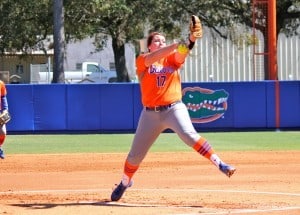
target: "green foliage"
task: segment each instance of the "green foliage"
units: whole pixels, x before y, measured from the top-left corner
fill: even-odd
[[[100,27],[95,30],[94,34],[105,33],[109,35],[117,40],[120,46],[126,43],[126,42],[135,40],[138,37],[142,37],[143,33],[144,26],[142,21],[144,17],[142,17],[143,10],[146,10],[142,6],[142,1],[131,1],[115,0],[111,1],[99,0],[98,3],[100,7],[96,8],[96,13],[98,14],[97,18],[94,23],[96,25]]]
[[[31,51],[32,48],[38,48],[42,50],[46,49],[41,42],[44,39],[50,34],[52,34],[52,22],[49,18],[52,14],[51,5],[49,0],[26,0],[22,1],[14,0],[2,0],[0,3],[0,32],[1,36],[0,43],[0,53],[7,51],[11,52],[18,51],[26,52]]]
[[[285,0],[283,1],[276,1],[277,7],[277,20],[278,32],[280,32],[284,33],[288,36],[299,35],[300,37],[300,0]]]
[[[206,1],[192,0],[149,0],[145,1],[127,0],[93,0],[89,1],[81,0],[62,0],[64,5],[65,19],[64,26],[65,38],[67,43],[75,40],[81,40],[87,37],[95,37],[95,51],[102,50],[106,45],[108,35],[113,39],[113,49],[115,56],[115,62],[119,81],[124,81],[128,80],[128,75],[126,67],[124,44],[130,42],[136,45],[136,50],[139,50],[138,41],[148,35],[149,31],[160,31],[166,34],[168,39],[176,38],[181,39],[186,37],[188,32],[188,24],[190,15],[194,14],[199,16],[203,24],[211,29],[217,34],[225,38],[229,38],[238,45],[242,39],[246,38],[248,43],[256,42],[247,35],[243,36],[236,33],[241,31],[241,25],[247,34],[250,27],[252,29],[252,8],[250,0],[234,0],[228,1],[210,0]],[[21,51],[25,53],[37,48],[46,51],[48,47],[45,47],[44,39],[53,34],[53,0],[1,0],[0,5],[0,54],[7,52]],[[288,35],[300,34],[299,30],[300,18],[300,0],[282,0],[277,2],[277,33],[284,32]],[[61,62],[55,62],[55,64],[61,64]]]
[[[74,1],[70,0],[66,0],[65,2],[64,0],[64,15],[65,23],[66,41],[67,43],[71,41],[80,40],[86,38],[89,33],[93,31],[93,27],[90,22],[90,19],[94,17],[90,16],[92,15],[94,4],[93,6],[93,1],[86,1],[78,0]]]
[[[251,1],[247,0],[220,1],[216,0],[203,1],[193,0],[150,0],[146,1],[124,0],[94,0],[90,1],[78,0],[64,0],[65,14],[65,29],[67,41],[76,40],[80,40],[88,36],[94,36],[98,34],[107,34],[118,39],[123,42],[133,42],[146,36],[148,30],[164,31],[170,38],[178,37],[183,29],[187,27],[187,23],[190,15],[195,14],[199,16],[204,24],[212,29],[221,36],[226,37],[230,34],[232,27],[239,23],[252,28],[252,14]],[[53,12],[51,0],[2,0],[0,3],[0,28],[1,32],[0,47],[1,52],[5,51],[27,51],[36,46],[44,48],[41,42],[48,35],[53,33]],[[300,0],[283,0],[277,2],[278,29],[290,35],[297,34],[296,28],[299,28],[300,6]],[[98,36],[96,42],[99,49],[105,45],[106,39]],[[227,31],[219,29],[227,29]]]

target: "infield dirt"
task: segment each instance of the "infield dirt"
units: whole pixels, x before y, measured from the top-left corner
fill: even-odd
[[[122,199],[118,202],[110,202],[110,195],[115,184],[120,182],[124,161],[126,154],[113,153],[83,154],[17,155],[7,155],[6,159],[0,161],[0,214],[39,214],[48,215],[53,214],[57,215],[76,214],[133,214],[259,214],[263,215],[270,214],[274,215],[285,214],[295,215],[300,213],[300,151],[270,151],[266,152],[226,152],[218,153],[223,160],[235,166],[238,171],[229,179],[207,160],[194,152],[174,153],[149,153],[134,177],[134,185],[126,191]]]

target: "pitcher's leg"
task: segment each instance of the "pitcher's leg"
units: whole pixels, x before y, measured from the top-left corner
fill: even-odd
[[[143,160],[151,147],[159,135],[164,129],[164,128],[160,121],[159,113],[148,111],[143,110],[141,115],[137,129],[134,137],[132,145],[125,162],[124,167],[124,173],[122,179],[123,184],[125,185],[129,183],[134,174],[137,170],[140,164]]]
[[[141,114],[139,122],[133,142],[129,153],[125,161],[123,175],[120,183],[114,190],[111,195],[111,201],[118,201],[122,196],[127,188],[131,186],[133,182],[132,179],[133,176],[138,169],[140,164],[146,155],[152,145],[159,135],[163,130],[163,126],[160,122],[160,114],[155,112],[150,112],[143,110]]]
[[[190,117],[186,108],[184,104],[178,104],[173,108],[169,111],[173,111],[173,114],[168,114],[169,118],[167,119],[168,123],[171,129],[175,131],[182,140],[200,154],[210,160],[221,172],[225,174],[229,177],[234,173],[236,169],[222,161],[219,157],[215,152],[213,148],[204,137],[200,136],[195,129],[191,121]]]

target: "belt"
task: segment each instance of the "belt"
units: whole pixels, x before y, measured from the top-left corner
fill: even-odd
[[[176,102],[166,105],[161,106],[149,107],[145,107],[147,111],[153,111],[158,112],[166,110],[170,108],[176,104],[181,103],[181,101],[176,101]]]

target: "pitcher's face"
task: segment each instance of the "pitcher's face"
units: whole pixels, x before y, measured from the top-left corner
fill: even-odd
[[[151,43],[148,48],[150,51],[151,52],[166,46],[166,41],[164,36],[160,35],[155,35],[153,38]]]

